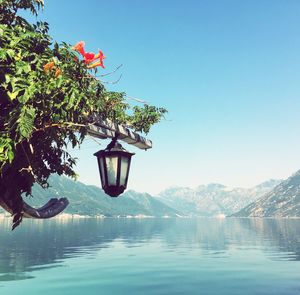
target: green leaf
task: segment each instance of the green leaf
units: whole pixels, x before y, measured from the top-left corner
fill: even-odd
[[[26,63],[28,64],[25,64],[22,68],[25,73],[29,73],[31,70],[30,64]]]
[[[12,163],[13,159],[14,159],[14,155],[13,151],[9,150],[8,153],[7,152],[9,162]]]
[[[17,95],[18,97],[19,91],[13,92],[8,91],[7,93],[10,99],[12,100],[16,99]]]
[[[6,58],[6,50],[3,48],[1,48],[0,51],[0,58],[1,60],[5,60]]]
[[[18,97],[18,101],[24,104],[30,99],[30,97],[28,93],[27,89],[26,89],[23,95],[22,95]]]
[[[29,64],[26,62],[22,61],[18,61],[16,64],[16,68],[17,68],[16,74],[19,76],[23,74],[23,73],[28,74],[31,70],[30,64]]]
[[[36,113],[35,109],[32,107],[28,107],[24,106],[22,109],[22,111],[18,120],[17,120],[19,132],[20,132],[21,137],[25,138],[29,138],[34,128],[34,121]]]
[[[11,49],[7,49],[6,52],[6,54],[11,58],[13,58],[14,54],[15,56],[15,51]]]
[[[5,146],[5,142],[6,143],[4,139],[0,138],[0,154],[2,154],[4,150]]]
[[[56,78],[56,87],[59,88],[62,86],[63,81],[63,77],[62,76],[58,76],[60,77]]]
[[[10,75],[9,74],[5,74],[5,82],[8,83],[11,81]]]

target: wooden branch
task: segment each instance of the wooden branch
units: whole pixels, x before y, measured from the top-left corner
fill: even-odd
[[[21,147],[26,158],[29,166],[27,167],[29,168],[22,168],[20,171],[20,172],[24,170],[27,170],[35,179],[35,174],[34,174],[32,165],[28,156],[23,145],[23,142],[21,142]]]
[[[52,198],[43,206],[39,208],[33,208],[33,207],[29,205],[23,200],[23,205],[21,213],[23,217],[27,218],[44,219],[50,218],[55,216],[59,214],[68,206],[69,202],[67,198],[63,198],[59,199],[55,198]],[[0,206],[8,212],[14,215],[16,214],[13,209],[11,203],[13,199],[8,190],[0,197]]]
[[[55,198],[52,198],[43,206],[39,208],[34,208],[29,205],[25,202],[24,201],[23,208],[23,216],[27,218],[44,219],[51,218],[59,214],[68,206],[69,202],[67,198],[63,198],[59,199]]]

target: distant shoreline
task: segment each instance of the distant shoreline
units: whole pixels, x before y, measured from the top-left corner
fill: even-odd
[[[284,217],[279,216],[261,217],[246,217],[224,216],[151,216],[140,214],[136,215],[118,216],[109,216],[99,215],[95,216],[75,214],[65,213],[64,213],[50,219],[60,220],[73,219],[162,219],[160,218],[169,219],[179,218],[182,219],[195,219],[199,218],[208,219],[259,219],[300,219],[300,216],[288,217],[290,216]],[[4,219],[8,219],[12,216],[8,213],[0,213],[0,220]],[[40,219],[36,219],[34,220],[38,220]]]

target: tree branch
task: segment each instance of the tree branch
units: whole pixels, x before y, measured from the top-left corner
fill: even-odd
[[[56,127],[63,128],[76,127],[85,127],[88,125],[74,123],[70,122],[64,122],[62,123],[57,123],[46,125],[44,127],[37,129],[36,128],[34,132],[32,133],[35,133],[41,131],[45,131],[45,129]]]
[[[120,80],[122,77],[122,73],[117,80],[111,82],[109,81],[101,81],[102,83],[107,84],[117,84]]]
[[[126,97],[128,100],[132,100],[136,101],[140,103],[148,104],[148,102],[140,99],[131,97],[126,95]]]
[[[108,73],[99,75],[95,75],[95,77],[103,77],[113,74],[119,70],[123,65],[124,64],[120,64],[116,69]]]

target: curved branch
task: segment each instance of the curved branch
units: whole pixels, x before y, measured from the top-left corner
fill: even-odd
[[[52,198],[43,206],[39,208],[35,208],[29,205],[23,200],[21,212],[22,216],[26,218],[43,219],[45,219],[53,217],[59,214],[68,206],[69,202],[67,198],[62,198],[58,199],[56,198]],[[8,212],[12,214],[13,215],[15,215],[11,202],[11,198],[9,191],[5,191],[7,192],[0,198],[0,206]]]
[[[67,198],[62,198],[58,199],[56,198],[52,198],[43,206],[39,208],[34,208],[29,205],[25,202],[23,204],[23,216],[27,218],[44,219],[51,218],[59,214],[68,206],[69,202]]]
[[[124,64],[120,64],[116,69],[108,73],[99,75],[97,76],[96,74],[96,77],[104,77],[112,74],[118,71],[123,65]]]
[[[109,81],[100,81],[104,84],[116,84],[121,80],[122,76],[122,73],[117,80],[111,82]]]

